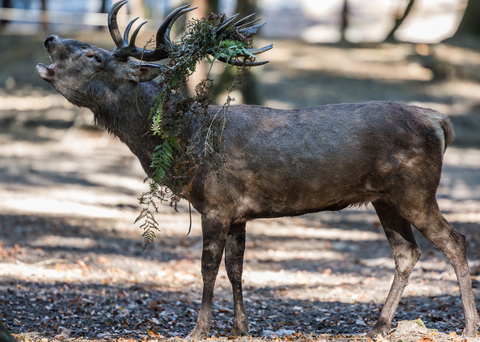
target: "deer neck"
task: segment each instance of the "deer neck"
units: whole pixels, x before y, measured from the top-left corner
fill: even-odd
[[[162,139],[157,136],[153,136],[150,131],[151,121],[149,118],[150,108],[154,106],[155,96],[162,90],[157,82],[152,81],[129,85],[123,88],[115,87],[115,85],[94,91],[96,100],[89,107],[94,114],[95,122],[100,125],[105,127],[109,133],[113,134],[129,147],[129,148],[138,158],[143,168],[148,175],[152,175],[153,170],[150,166],[152,160],[154,148],[162,143]]]

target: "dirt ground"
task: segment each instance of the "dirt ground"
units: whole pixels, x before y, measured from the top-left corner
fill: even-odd
[[[140,211],[137,198],[146,187],[140,165],[124,145],[104,131],[91,126],[92,115],[86,110],[73,107],[34,74],[35,63],[48,61],[42,46],[43,36],[2,36],[0,59],[0,274],[0,318],[19,340],[109,340],[153,340],[185,337],[193,327],[199,308],[202,284],[200,270],[201,242],[200,218],[194,213],[192,233],[186,237],[189,222],[187,207],[182,205],[179,213],[164,205],[158,218],[162,229],[152,245],[143,253],[140,228],[132,223]],[[374,324],[389,290],[394,270],[392,254],[372,206],[365,209],[350,209],[337,213],[328,212],[293,218],[260,220],[249,223],[244,276],[244,295],[252,335],[239,340],[366,340],[364,333]],[[254,70],[266,105],[285,108],[302,107],[329,103],[388,100],[412,103],[437,109],[451,116],[457,131],[456,143],[447,150],[438,200],[445,217],[466,237],[477,307],[480,303],[480,87],[474,76],[432,81],[432,71],[423,67],[416,59],[412,45],[359,46],[351,47],[305,45],[279,41],[268,57],[271,62],[261,70]],[[392,326],[398,326],[387,339],[391,341],[432,341],[462,340],[463,314],[458,285],[452,268],[444,255],[418,234],[417,240],[423,252],[396,313]],[[212,339],[226,339],[234,314],[230,287],[223,265],[217,281],[213,313]],[[480,54],[473,50],[439,46],[436,54],[456,65],[480,66]],[[79,39],[109,47],[107,35]],[[407,322],[418,318],[424,321],[425,328]]]

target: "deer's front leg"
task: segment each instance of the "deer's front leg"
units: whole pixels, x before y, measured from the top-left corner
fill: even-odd
[[[198,318],[194,330],[188,336],[189,339],[201,339],[209,334],[211,325],[211,312],[215,281],[217,276],[223,253],[225,246],[229,225],[221,220],[216,215],[208,216],[204,215],[202,219],[203,249],[201,262],[202,266],[202,276],[204,285],[201,306]]]
[[[243,301],[242,285],[243,262],[245,247],[245,223],[240,223],[238,224],[232,224],[229,230],[225,250],[225,263],[228,277],[232,286],[234,305],[234,326],[231,332],[231,336],[245,336],[249,331],[247,316],[245,312]]]

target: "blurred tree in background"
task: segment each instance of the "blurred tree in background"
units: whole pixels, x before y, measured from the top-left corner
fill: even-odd
[[[480,37],[480,0],[469,0],[462,20],[456,32],[452,39],[468,36]]]
[[[219,0],[207,0],[207,13],[213,12],[214,13],[218,13],[219,11]]]
[[[389,42],[396,42],[394,35],[397,30],[402,24],[406,18],[409,14],[416,0],[409,0],[405,8],[406,9],[400,8],[397,12],[399,15],[395,19],[395,23],[393,27],[387,35],[384,41]],[[340,15],[340,24],[341,42],[347,42],[346,36],[346,32],[349,25],[349,0],[344,0],[342,8]]]
[[[1,0],[1,4],[0,2],[2,8],[11,8],[12,6],[11,0]],[[8,20],[1,20],[0,23],[1,28],[8,24]]]
[[[14,0],[1,0],[0,3],[0,7],[5,8],[12,8]],[[40,0],[40,9],[43,11],[47,11],[47,6],[46,1],[48,0]],[[0,29],[4,28],[9,22],[9,20],[1,20],[0,23]],[[44,31],[48,29],[48,24],[46,20],[41,23],[41,27]],[[41,16],[45,19],[46,19],[45,14]]]
[[[107,13],[109,9],[108,7],[107,9],[107,0],[101,0],[100,14],[101,13]]]
[[[409,0],[409,1],[403,13],[404,14],[400,16],[395,19],[395,25],[385,39],[385,41],[390,42],[397,41],[395,40],[394,35],[397,30],[402,24],[410,12],[415,2],[415,0]]]
[[[348,28],[348,0],[344,0],[343,7],[342,5],[341,18],[340,28],[341,36],[341,42],[345,42],[346,40],[346,35],[345,37],[347,26]]]

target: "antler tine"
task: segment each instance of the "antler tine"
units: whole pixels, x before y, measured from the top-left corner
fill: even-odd
[[[182,15],[197,8],[186,9],[191,5],[184,5],[172,11],[166,18],[160,27],[157,32],[156,47],[154,50],[142,49],[135,46],[135,42],[138,34],[142,26],[146,24],[146,22],[140,23],[133,33],[128,43],[130,31],[134,23],[138,18],[133,19],[127,26],[124,35],[123,40],[118,27],[116,17],[119,10],[128,0],[123,0],[114,4],[111,9],[108,16],[108,22],[111,35],[117,47],[114,52],[115,57],[121,59],[125,59],[129,57],[141,58],[145,61],[157,61],[168,57],[168,51],[164,49],[160,49],[159,46],[163,44],[172,44],[169,36],[173,23]]]
[[[155,61],[163,59],[168,57],[168,51],[164,49],[158,48],[162,45],[168,45],[172,44],[170,37],[170,32],[173,25],[176,20],[182,15],[198,8],[199,7],[191,8],[186,8],[191,5],[185,5],[175,10],[170,13],[162,24],[157,32],[156,41],[156,47],[154,51],[147,50],[143,53],[141,55],[145,61]]]
[[[189,4],[182,6],[174,10],[166,17],[161,25],[157,31],[156,38],[157,46],[160,44],[165,44],[167,39],[166,37],[167,31],[170,32],[172,26],[174,21],[178,19],[177,14],[178,14],[191,5]],[[169,37],[167,42],[171,42]]]
[[[237,29],[240,29],[247,26],[255,23],[261,20],[261,18],[254,20],[250,22],[237,26],[236,25]]]
[[[138,34],[142,26],[146,24],[148,22],[146,21],[138,25],[138,27],[137,27],[132,35],[129,45],[130,48],[135,48],[135,41]]]
[[[170,36],[170,33],[173,25],[178,18],[183,15],[198,8],[199,7],[195,7],[193,8],[185,9],[179,12],[171,21],[166,29],[164,36],[164,44],[172,44]],[[157,48],[160,44],[157,40]]]
[[[257,13],[253,13],[236,22],[236,23],[232,26],[237,27],[243,22],[255,15]]]
[[[266,46],[265,46],[261,48],[255,49],[248,49],[247,51],[254,55],[260,54],[270,50],[273,48],[273,44],[271,44]]]
[[[216,33],[217,35],[224,31],[238,16],[239,15],[238,13],[226,19],[224,23],[220,26],[217,28]]]
[[[258,30],[262,28],[266,23],[266,22],[263,23],[242,29],[241,29],[238,31],[248,37],[250,37],[258,32]]]
[[[130,30],[134,22],[140,18],[138,17],[130,21],[130,22],[127,26],[124,33],[124,37],[123,39],[124,43],[128,45],[128,41]]]
[[[114,4],[110,10],[108,14],[108,27],[112,38],[118,48],[120,48],[124,46],[124,42],[123,42],[121,34],[118,27],[117,18],[117,14],[121,7],[127,3],[127,0],[123,0]]]
[[[227,59],[223,57],[219,57],[218,60],[225,63],[236,66],[247,66],[251,67],[254,66],[258,66],[263,65],[268,63],[270,61],[251,62],[246,61],[242,61],[235,59],[232,58],[227,61]]]
[[[255,15],[255,12],[241,19],[232,26],[237,29],[239,33],[246,35],[244,36],[250,37],[258,32],[258,30],[267,23],[264,23],[249,27],[241,29],[240,28],[250,25],[262,19],[253,20],[252,22],[244,23],[249,19]],[[243,61],[233,58],[228,59],[224,57],[221,57],[217,59],[222,62],[237,66],[259,66],[268,63],[268,61],[252,62],[247,60],[243,60]],[[263,53],[273,48],[273,44],[257,49],[247,49],[247,53],[237,56],[240,57],[247,57],[249,56]],[[221,33],[224,30],[235,20],[238,14],[233,16],[226,19],[225,21],[216,31],[217,34]]]
[[[258,66],[263,65],[269,62],[269,61],[254,62],[242,61],[241,61],[237,59],[229,59],[227,63],[227,58],[221,57],[217,59],[222,62],[237,66]],[[263,53],[273,48],[273,44],[257,49],[248,49],[247,51],[251,54],[255,55]],[[250,56],[248,54],[244,54],[237,57],[246,57]]]

